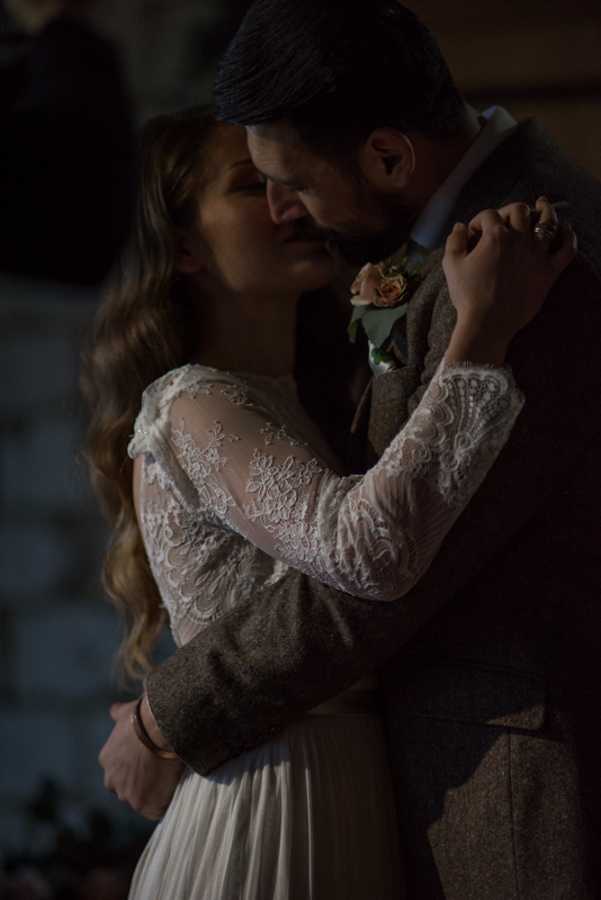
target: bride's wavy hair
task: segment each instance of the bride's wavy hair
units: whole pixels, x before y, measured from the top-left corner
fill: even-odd
[[[84,452],[93,486],[113,532],[101,573],[104,587],[125,620],[125,634],[116,658],[122,675],[137,680],[152,670],[152,652],[166,619],[159,593],[149,566],[135,512],[132,481],[133,463],[126,452],[145,388],[159,376],[190,361],[199,335],[196,308],[176,267],[178,230],[192,227],[197,193],[207,149],[220,125],[209,107],[196,107],[173,114],[156,116],[145,125],[141,138],[139,174],[134,224],[129,242],[109,282],[83,356],[81,384],[91,415]]]

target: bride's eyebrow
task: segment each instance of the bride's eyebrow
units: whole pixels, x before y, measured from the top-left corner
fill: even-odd
[[[292,188],[297,187],[297,181],[273,177],[257,167],[251,158],[248,157],[241,160],[236,161],[229,166],[227,170],[229,172],[239,167],[250,166],[262,177],[266,180]]]

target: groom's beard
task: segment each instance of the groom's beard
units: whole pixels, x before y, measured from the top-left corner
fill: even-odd
[[[383,225],[378,230],[370,230],[361,227],[360,223],[351,223],[346,230],[334,230],[320,229],[320,234],[327,240],[329,245],[349,263],[353,265],[362,265],[367,262],[375,263],[382,260],[396,252],[409,238],[412,225],[415,219],[415,214],[404,208],[396,207],[382,210]]]
[[[362,265],[368,262],[376,263],[393,254],[409,237],[409,227],[400,228],[395,226],[376,234],[353,235],[336,232],[327,232],[328,244],[350,264],[355,265]]]

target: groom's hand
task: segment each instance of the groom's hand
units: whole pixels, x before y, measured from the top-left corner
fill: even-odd
[[[139,741],[131,723],[131,716],[137,701],[118,703],[111,705],[110,714],[116,724],[97,758],[104,771],[104,786],[145,818],[155,821],[161,818],[169,805],[184,768],[184,763],[179,759],[167,760],[157,757]]]

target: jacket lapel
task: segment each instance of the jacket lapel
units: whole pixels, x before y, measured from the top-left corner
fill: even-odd
[[[444,275],[440,266],[441,252],[435,251],[428,259],[425,277],[409,303],[406,321],[407,351],[407,364],[373,378],[371,384],[367,436],[370,461],[375,457],[379,457],[411,414],[410,399],[420,385],[424,362],[428,349],[428,339],[434,306],[445,285]]]

